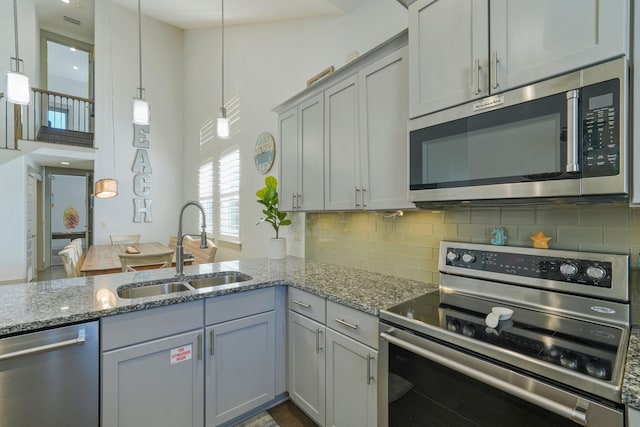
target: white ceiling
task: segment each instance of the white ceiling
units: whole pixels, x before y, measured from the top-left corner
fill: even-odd
[[[334,16],[348,13],[363,0],[226,0],[225,5],[225,25],[243,24],[306,18],[324,16]],[[141,14],[183,29],[193,29],[220,26],[222,0],[141,0]],[[77,35],[80,40],[92,42],[94,27],[94,0],[69,0],[68,4],[60,0],[35,0],[40,25],[45,29],[67,35]],[[138,13],[138,0],[105,0]],[[80,24],[71,23],[63,19],[65,15],[80,22]]]

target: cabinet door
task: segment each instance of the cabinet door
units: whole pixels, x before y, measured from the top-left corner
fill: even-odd
[[[640,411],[629,406],[627,406],[627,424],[625,424],[629,427],[640,427]]]
[[[362,209],[361,203],[358,154],[358,97],[357,76],[353,76],[325,90],[325,206],[326,210],[349,209]]]
[[[412,118],[464,102],[487,94],[488,68],[488,0],[458,0],[454,1],[418,0],[409,7],[409,45],[411,61],[410,72],[410,114]]]
[[[491,0],[490,7],[490,36],[492,71],[491,81],[492,91],[499,91],[519,86],[621,55],[629,53],[629,0],[544,0],[535,1],[523,0]],[[494,63],[496,54],[498,58],[497,68]]]
[[[409,118],[408,109],[409,90],[407,81],[408,71],[408,51],[405,47],[391,54],[361,71],[359,75],[360,103],[360,149],[362,186],[365,209],[395,209],[416,207],[408,201],[408,165],[407,156],[408,144],[407,123]]]
[[[290,211],[294,210],[295,204],[295,199],[298,189],[298,121],[297,108],[294,107],[279,116],[280,152],[280,166],[279,195],[279,208],[283,211]]]
[[[215,426],[228,421],[249,411],[275,398],[275,313],[272,311],[211,326],[206,329],[207,342],[205,349],[207,353],[206,392],[206,426]]]
[[[290,397],[295,404],[321,426],[325,425],[325,326],[289,310],[289,385],[288,389]]]
[[[144,427],[203,426],[204,366],[201,347],[202,331],[199,330],[105,352],[102,357],[102,427]]]
[[[298,162],[300,169],[298,185],[299,193],[297,204],[300,210],[312,211],[324,209],[324,93],[321,93],[300,104],[298,108],[299,149],[298,156]]]
[[[334,427],[368,427],[377,425],[377,351],[332,330],[327,327],[326,334],[327,357],[326,400],[327,409],[326,416],[326,425]]]

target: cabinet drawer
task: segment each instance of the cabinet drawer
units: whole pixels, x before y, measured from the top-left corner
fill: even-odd
[[[293,287],[289,287],[288,292],[288,308],[294,311],[304,315],[323,324],[324,324],[326,319],[325,306],[326,302],[325,298],[303,291]]]
[[[341,333],[365,344],[375,349],[378,349],[378,318],[374,316],[332,301],[327,301],[327,326]]]
[[[205,325],[209,325],[232,320],[273,310],[275,309],[275,288],[271,287],[262,289],[236,293],[228,295],[207,299],[205,305]]]
[[[189,302],[142,310],[113,316],[101,318],[101,330],[102,351],[108,350],[181,333],[202,327],[203,311],[203,301],[198,301]]]

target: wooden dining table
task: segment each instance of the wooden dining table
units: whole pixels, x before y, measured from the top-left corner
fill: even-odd
[[[127,248],[132,247],[136,249],[142,254],[152,254],[165,252],[173,249],[158,242],[148,242],[146,243],[124,244],[109,244],[93,245],[89,247],[84,261],[81,268],[81,272],[85,275],[96,275],[122,272],[122,268],[119,255],[127,253]],[[185,264],[192,263],[192,260],[185,260]],[[175,253],[172,264],[175,265]]]

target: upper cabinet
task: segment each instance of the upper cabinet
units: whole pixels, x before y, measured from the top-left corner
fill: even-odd
[[[614,57],[629,54],[629,0],[543,0],[533,2],[529,0],[466,0],[462,1],[418,0],[409,7],[409,43],[412,60],[410,71],[410,117],[416,117],[468,101],[520,86]]]
[[[360,209],[383,210],[414,208],[413,204],[408,202],[407,143],[407,129],[409,97],[407,36],[404,32],[346,66],[273,110],[279,114],[279,127],[281,143],[280,206],[282,210],[351,210]]]

